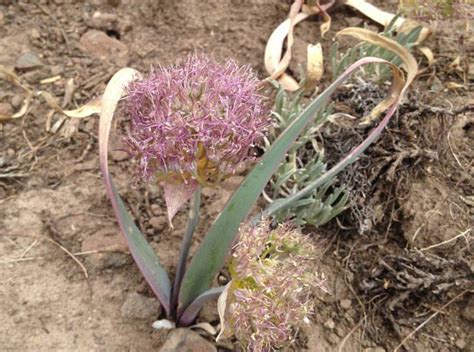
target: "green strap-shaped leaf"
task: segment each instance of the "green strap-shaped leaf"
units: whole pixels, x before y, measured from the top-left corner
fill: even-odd
[[[317,113],[324,105],[337,88],[349,77],[351,73],[362,65],[377,62],[387,62],[376,58],[367,58],[358,61],[352,65],[321,94],[308,105],[303,111],[281,134],[263,156],[260,161],[249,174],[229,200],[224,208],[210,229],[193,258],[183,280],[179,298],[180,311],[184,310],[193,300],[209,288],[213,279],[223,265],[227,254],[236,236],[240,225],[250,211],[260,194],[293,143],[309,123],[313,121]]]
[[[170,312],[170,300],[171,284],[168,275],[161,265],[159,260],[153,249],[148,243],[143,235],[135,224],[118,193],[114,185],[109,172],[108,161],[108,143],[111,126],[115,110],[118,102],[122,96],[125,88],[127,84],[139,75],[138,71],[128,68],[124,68],[117,72],[111,79],[106,88],[102,98],[100,110],[99,143],[100,162],[103,176],[107,192],[112,204],[117,220],[127,242],[131,253],[142,273],[154,292],[168,315]]]

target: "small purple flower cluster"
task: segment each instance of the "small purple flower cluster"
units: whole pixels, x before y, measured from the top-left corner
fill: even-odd
[[[241,230],[238,244],[234,246],[230,268],[232,281],[228,296],[226,314],[226,324],[248,351],[270,351],[288,346],[295,340],[295,329],[301,326],[313,312],[314,306],[313,291],[315,287],[323,288],[324,276],[313,272],[316,249],[309,237],[303,235],[289,225],[282,225],[271,231],[268,222],[263,222],[254,227],[246,226]]]
[[[231,59],[223,66],[211,58],[198,56],[189,56],[182,64],[154,70],[148,77],[134,81],[129,86],[126,101],[126,109],[131,119],[130,133],[125,139],[128,151],[138,164],[138,178],[148,181],[155,179],[178,183],[195,180],[205,185],[216,183],[222,178],[233,173],[239,165],[249,159],[249,150],[253,144],[259,141],[270,124],[269,110],[264,103],[264,97],[258,93],[259,81],[249,66],[239,66]]]

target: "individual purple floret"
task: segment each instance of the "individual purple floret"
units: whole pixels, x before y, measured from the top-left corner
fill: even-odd
[[[128,96],[126,100],[126,108],[131,120],[130,132],[125,141],[128,150],[138,164],[138,177],[145,181],[157,180],[175,184],[197,182],[203,185],[215,184],[225,177],[233,173],[240,164],[248,159],[250,147],[262,138],[270,123],[268,109],[264,103],[264,97],[258,93],[259,81],[249,66],[239,66],[231,59],[223,66],[210,57],[198,56],[190,56],[184,63],[170,67],[154,69],[148,77],[134,81],[128,88]]]

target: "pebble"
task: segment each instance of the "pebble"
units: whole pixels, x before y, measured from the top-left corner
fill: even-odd
[[[90,30],[81,37],[80,42],[81,49],[91,57],[103,60],[109,60],[114,62],[118,65],[123,66],[127,64],[129,59],[129,51],[127,46],[118,40],[110,37],[104,32],[96,30]]]
[[[43,64],[39,58],[35,53],[31,52],[27,52],[23,54],[16,60],[15,67],[18,69],[30,69],[34,68],[41,67]]]
[[[3,102],[0,102],[0,116],[12,116],[14,112],[12,105],[8,103]]]
[[[324,326],[331,330],[333,330],[335,327],[335,323],[331,318],[327,320],[324,324]]]
[[[464,350],[466,346],[467,345],[465,340],[461,339],[457,339],[455,343],[455,344],[460,350]]]
[[[159,215],[163,213],[163,211],[160,206],[156,204],[152,204],[150,207],[151,211],[153,215]]]
[[[16,94],[18,95],[14,95],[11,101],[11,103],[14,109],[18,109],[22,106],[23,102],[24,99],[22,95]]]
[[[126,318],[137,319],[149,319],[154,317],[157,318],[161,313],[161,306],[156,298],[150,298],[135,292],[133,292],[128,294],[126,298],[124,303],[121,308],[121,313],[122,317]]]
[[[50,66],[51,75],[53,76],[60,75],[64,72],[64,67],[61,65],[52,65],[54,66]]]
[[[33,28],[30,32],[30,37],[35,40],[40,39],[41,37],[41,35],[39,31],[35,28]]]
[[[166,226],[167,222],[166,218],[163,214],[162,216],[155,216],[151,218],[150,217],[149,223],[154,229],[159,230],[163,229]]]
[[[90,27],[97,29],[104,30],[109,30],[113,28],[117,21],[118,17],[116,14],[106,13],[102,13],[98,11],[97,11],[93,13],[92,17],[88,19],[86,23]]]
[[[346,310],[350,308],[352,303],[351,300],[348,299],[344,299],[340,301],[340,305],[342,308]]]
[[[159,352],[186,352],[190,351],[197,352],[216,352],[217,350],[215,346],[211,343],[202,337],[197,333],[189,329],[180,328],[171,331],[168,335],[166,340],[163,346],[159,350]]]

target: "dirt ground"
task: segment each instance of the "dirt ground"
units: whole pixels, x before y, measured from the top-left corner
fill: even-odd
[[[400,350],[413,351],[474,351],[474,313],[472,244],[474,120],[469,67],[472,72],[473,39],[460,22],[442,22],[427,43],[437,60],[430,68],[420,52],[415,54],[423,70],[385,133],[346,175],[353,195],[351,205],[337,220],[319,229],[309,228],[324,254],[314,270],[325,272],[332,295],[320,295],[318,309],[309,326],[301,332],[295,350],[326,351],[393,351],[411,332],[416,332]],[[166,333],[153,331],[151,324],[160,316],[160,308],[126,250],[107,198],[99,170],[96,117],[79,120],[64,119],[58,114],[52,115],[44,99],[36,97],[25,117],[0,124],[0,339],[0,351],[156,351],[167,338]],[[235,58],[240,64],[248,63],[264,78],[263,56],[265,43],[273,29],[288,15],[288,0],[230,1],[163,0],[21,1],[0,0],[0,64],[15,69],[16,74],[35,91],[48,91],[69,110],[100,94],[114,71],[126,65],[145,72],[153,65],[168,65],[194,51],[213,54],[217,59]],[[166,225],[160,191],[131,186],[131,166],[125,153],[118,149],[126,121],[118,122],[111,152],[111,169],[122,195],[166,267],[171,270],[176,259],[186,215],[178,213],[173,230]],[[220,191],[205,191],[201,234],[216,215],[239,179],[234,179]],[[341,5],[331,13],[333,24],[323,43],[327,49],[337,29],[373,23]],[[368,130],[350,130],[327,138],[329,157],[336,157]],[[22,101],[22,90],[1,80],[0,114],[18,110]],[[319,19],[304,21],[296,32],[300,45],[319,40]],[[209,305],[198,319],[216,324],[219,318]],[[109,52],[90,38],[93,34],[113,47]],[[378,2],[384,9],[396,10],[397,1]],[[343,109],[359,109],[350,100]],[[219,346],[222,351],[233,349],[231,344]],[[51,84],[40,81],[59,75]],[[203,334],[211,342],[213,337]]]

